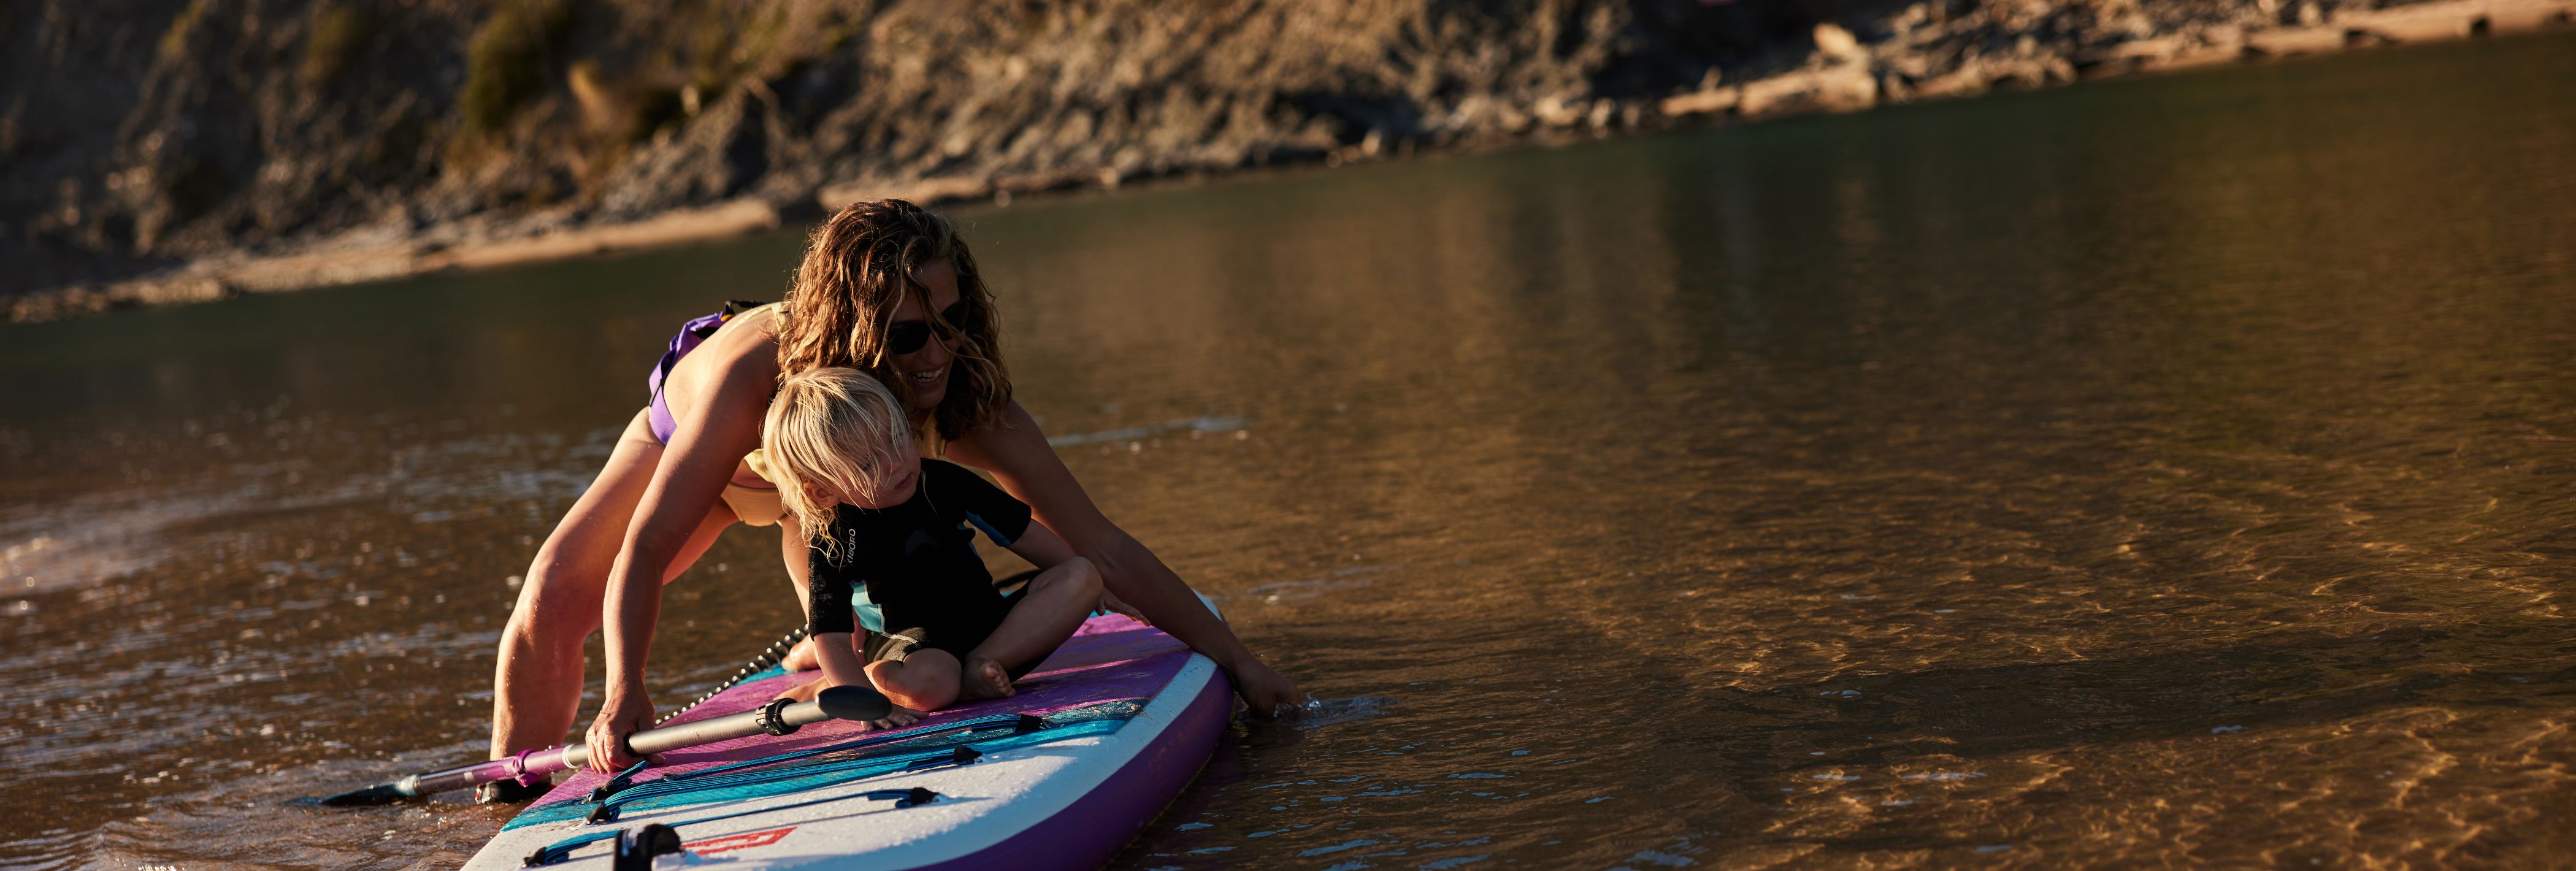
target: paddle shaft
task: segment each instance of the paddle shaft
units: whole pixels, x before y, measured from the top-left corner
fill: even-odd
[[[884,697],[870,690],[853,687],[832,687],[814,701],[778,706],[632,733],[625,741],[632,754],[645,755],[766,733],[787,734],[803,726],[832,719],[872,719],[886,715]],[[477,786],[481,784],[584,767],[590,760],[590,751],[584,744],[571,744],[405,778],[319,800],[326,805],[374,804]]]

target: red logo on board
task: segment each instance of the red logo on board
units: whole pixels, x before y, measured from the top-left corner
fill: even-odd
[[[794,826],[777,829],[723,836],[682,844],[683,848],[695,853],[704,854],[767,846],[778,842],[794,830]]]

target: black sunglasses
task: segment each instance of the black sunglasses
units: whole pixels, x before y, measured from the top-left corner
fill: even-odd
[[[905,320],[892,323],[887,331],[887,351],[898,356],[920,351],[930,339],[934,329],[931,322],[920,320]],[[938,313],[939,318],[952,330],[962,332],[974,328],[967,321],[974,310],[966,300],[961,299]]]

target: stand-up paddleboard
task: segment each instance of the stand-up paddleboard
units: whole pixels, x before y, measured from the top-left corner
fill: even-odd
[[[649,867],[652,854],[678,848],[694,856],[659,855],[663,868],[695,862],[769,868],[965,869],[969,868],[1090,869],[1104,864],[1177,795],[1208,759],[1231,711],[1231,685],[1214,663],[1161,632],[1121,616],[1096,616],[1019,684],[1015,697],[954,705],[902,730],[868,731],[838,720],[682,750],[618,779],[583,771],[523,810],[465,867],[469,869]],[[819,672],[756,678],[726,690],[671,720],[674,725],[761,709],[780,693]]]

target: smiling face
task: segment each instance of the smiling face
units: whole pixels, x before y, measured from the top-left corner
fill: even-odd
[[[924,413],[936,408],[946,396],[951,366],[955,359],[952,331],[934,326],[930,331],[930,339],[914,352],[892,356],[893,367],[906,381],[909,407],[916,413]],[[949,261],[941,259],[928,262],[912,273],[913,280],[928,294],[928,306],[919,295],[908,294],[895,309],[890,324],[930,321],[931,311],[950,311],[960,299],[956,273]]]
[[[863,370],[897,393],[915,431],[952,442],[996,420],[1011,404],[1011,382],[999,354],[999,321],[991,293],[981,279],[968,246],[947,221],[908,202],[890,199],[853,203],[815,229],[780,318],[776,336],[779,369],[784,377],[828,366]]]

